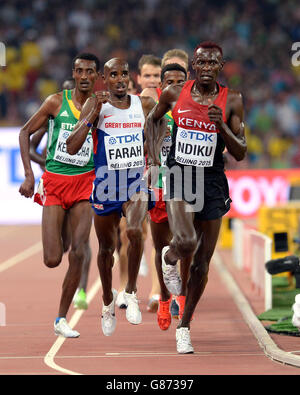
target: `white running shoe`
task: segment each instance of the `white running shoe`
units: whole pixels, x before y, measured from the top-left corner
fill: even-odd
[[[186,327],[182,327],[178,329],[176,329],[176,338],[177,348],[177,352],[181,354],[187,354],[194,353],[194,350],[191,343],[190,334],[190,330]]]
[[[103,305],[102,310],[102,316],[101,321],[103,334],[106,336],[111,336],[114,331],[116,327],[115,307],[115,303],[117,298],[118,293],[114,288],[112,291],[113,295],[113,299],[111,303],[107,306]]]
[[[164,256],[169,249],[169,246],[165,246],[162,250],[162,267],[163,279],[166,287],[171,294],[176,296],[180,295],[182,287],[182,281],[177,269],[177,264],[175,265],[170,265],[166,264]]]
[[[125,300],[127,304],[126,315],[126,319],[132,324],[136,325],[141,323],[142,321],[142,315],[139,308],[136,293],[132,292],[131,294],[124,291]]]
[[[56,335],[58,336],[60,335],[66,338],[76,338],[80,336],[80,333],[72,329],[68,324],[66,320],[66,318],[60,318],[60,319],[56,324],[56,320],[54,323],[54,330]]]
[[[159,306],[160,294],[155,294],[149,299],[147,307],[147,311],[152,312],[157,312]]]
[[[299,332],[300,330],[300,317],[298,316],[294,313],[292,317],[292,325],[298,328]]]
[[[124,294],[125,290],[123,290],[119,292],[116,300],[116,304],[120,309],[124,309],[127,308],[127,304],[125,300]]]
[[[148,267],[144,252],[143,253],[141,260],[139,271],[138,275],[145,277],[148,275]]]

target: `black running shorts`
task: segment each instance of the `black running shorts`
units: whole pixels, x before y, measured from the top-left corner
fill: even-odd
[[[168,201],[169,199],[183,200],[190,204],[195,214],[195,219],[204,220],[212,220],[217,219],[225,215],[230,209],[231,200],[229,194],[228,182],[224,171],[217,170],[217,171],[206,170],[189,166],[177,166],[175,171],[173,166],[171,169],[167,169],[165,176],[163,180],[164,184],[164,200]]]

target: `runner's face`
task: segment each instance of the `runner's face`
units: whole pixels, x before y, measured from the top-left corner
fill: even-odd
[[[73,73],[73,77],[75,81],[75,85],[77,89],[81,92],[88,92],[92,91],[95,83],[99,76],[99,74],[96,70],[96,66],[95,61],[88,60],[82,59],[77,59],[74,66]]]
[[[146,88],[157,88],[159,85],[160,81],[161,67],[148,64],[144,64],[142,67],[140,76],[139,74],[138,77],[138,84],[141,86],[142,90]]]
[[[216,82],[219,73],[223,66],[223,61],[222,56],[219,50],[215,48],[199,48],[194,56],[192,63],[193,70],[195,71],[197,81],[204,85],[208,85]]]
[[[165,71],[164,78],[162,84],[162,89],[163,89],[170,85],[185,83],[186,79],[185,75],[182,71],[176,70]]]
[[[129,82],[129,69],[127,63],[121,62],[116,61],[112,66],[105,71],[104,80],[105,83],[109,92],[119,97],[125,96],[127,93]]]

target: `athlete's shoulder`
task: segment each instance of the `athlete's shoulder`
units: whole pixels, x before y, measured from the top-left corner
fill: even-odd
[[[50,95],[45,99],[45,103],[47,103],[51,105],[61,105],[63,98],[63,93],[62,91]]]
[[[233,103],[242,103],[243,101],[243,97],[241,92],[240,91],[228,88],[228,92],[227,96],[229,101]]]
[[[53,114],[57,112],[57,109],[61,107],[63,98],[63,92],[59,92],[49,95],[44,101],[42,106],[48,110],[49,114]]]
[[[243,99],[241,92],[236,90],[230,89],[228,89],[227,100],[226,106],[229,112],[233,114],[242,114],[244,110],[244,106]]]
[[[228,95],[232,96],[233,97],[242,97],[242,95],[240,91],[234,89],[228,88]]]
[[[57,101],[62,101],[63,97],[64,91],[59,91],[61,92],[57,92],[50,95],[46,98],[46,100]]]

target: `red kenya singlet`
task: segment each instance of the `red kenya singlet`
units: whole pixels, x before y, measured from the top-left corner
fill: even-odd
[[[173,131],[172,142],[172,146],[167,163],[168,167],[176,165],[185,165],[205,168],[205,172],[219,171],[224,169],[224,163],[222,154],[225,147],[224,141],[214,123],[209,120],[208,113],[208,106],[200,104],[194,101],[191,95],[191,90],[196,80],[190,80],[185,83],[177,102],[172,112],[175,123]],[[227,100],[228,88],[218,84],[219,92],[217,97],[213,103],[222,109],[224,122],[226,122],[226,117],[225,113]]]

